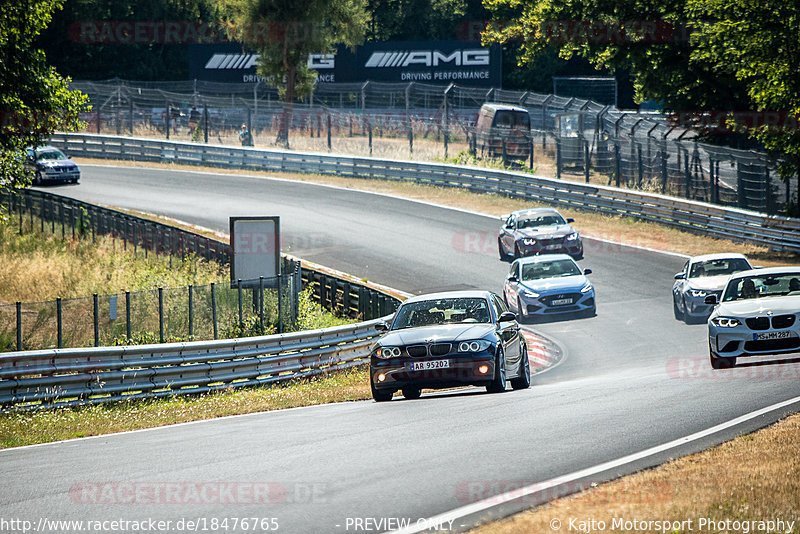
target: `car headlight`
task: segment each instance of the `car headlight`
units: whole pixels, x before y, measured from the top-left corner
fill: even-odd
[[[523,238],[522,241],[524,245],[531,246],[536,244],[536,242],[537,242],[535,238]]]
[[[584,287],[581,288],[581,293],[587,293],[593,290],[593,286],[591,284],[587,283]]]
[[[694,289],[690,289],[689,292],[690,296],[694,298],[703,298],[709,294],[707,291]]]
[[[578,232],[573,232],[575,233],[569,234],[566,238],[566,240],[570,241],[574,241],[578,239],[579,237],[579,236]]]
[[[490,347],[491,343],[486,340],[475,340],[473,341],[464,341],[458,344],[458,352],[479,352],[484,351]]]
[[[401,350],[397,347],[379,347],[375,353],[376,357],[383,359],[388,359],[398,357],[401,355]]]
[[[734,328],[741,325],[741,323],[738,319],[734,318],[722,317],[718,317],[711,320],[712,324],[719,327],[726,328]]]
[[[527,288],[523,288],[520,293],[524,296],[532,298],[537,298],[541,295],[540,294],[532,290]]]

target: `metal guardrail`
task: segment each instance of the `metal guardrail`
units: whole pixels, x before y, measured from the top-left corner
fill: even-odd
[[[7,353],[0,355],[0,404],[3,412],[72,406],[185,394],[195,394],[241,387],[263,385],[360,365],[368,357],[373,340],[379,333],[374,327],[378,320],[319,330],[260,337],[213,341],[79,349],[60,349]]]
[[[444,164],[270,150],[85,134],[55,134],[50,142],[76,156],[175,163],[268,171],[308,173],[400,181],[411,181],[422,184],[463,188],[476,192],[498,194],[579,209],[617,215],[622,214],[653,221],[693,233],[759,245],[774,249],[800,252],[800,219],[771,215],[661,195],[602,186],[569,182],[517,172]]]

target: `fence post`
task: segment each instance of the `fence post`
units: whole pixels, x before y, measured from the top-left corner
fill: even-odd
[[[211,285],[212,323],[213,321],[213,337],[215,340],[218,339],[218,328],[217,317],[216,296],[215,283],[212,282]]]
[[[373,134],[372,129],[371,122],[369,118],[365,118],[367,124],[368,134],[369,153],[371,157],[373,153]]]
[[[242,283],[241,279],[237,279],[237,284],[238,306],[238,312],[239,326],[241,327],[243,323],[243,302],[242,287]]]
[[[95,347],[99,346],[99,307],[98,294],[94,292],[93,297],[93,306],[94,340],[94,345]]]
[[[163,292],[163,287],[158,287],[158,295],[159,317],[159,342],[164,344],[164,315]]]
[[[192,338],[193,336],[193,325],[194,321],[193,306],[193,285],[190,284],[188,287],[188,296],[189,318],[189,323],[188,327],[189,333],[189,337]]]
[[[259,275],[259,312],[260,328],[260,332],[263,336],[264,332],[264,277]]]
[[[585,183],[590,183],[590,167],[589,148],[589,144],[587,140],[581,136],[583,147],[584,171]]]
[[[208,143],[209,121],[209,117],[207,105],[204,105],[203,117],[204,143],[206,144]]]
[[[131,306],[130,291],[125,291],[126,315],[126,338],[129,344],[132,340],[131,329]]]
[[[667,161],[668,157],[667,150],[667,141],[663,139],[661,150],[661,183],[661,193],[665,195],[667,184],[668,178]]]
[[[555,141],[556,151],[556,178],[561,180],[562,166],[562,158],[561,139],[557,137]],[[505,155],[505,144],[504,146],[504,157]]]
[[[277,275],[278,281],[278,333],[281,334],[283,333],[283,324],[282,301],[282,281],[283,277],[280,273]]]
[[[15,304],[16,310],[16,343],[18,351],[22,351],[22,321],[21,306],[21,302],[17,301]]]
[[[57,314],[57,348],[63,348],[62,325],[62,299],[58,296],[56,300]]]
[[[615,185],[619,188],[621,184],[621,165],[620,148],[619,139],[615,138],[614,144],[615,150],[614,149],[615,167],[614,173],[615,177]]]
[[[332,119],[330,114],[328,114],[327,117],[327,144],[329,151],[332,149],[331,137],[332,123]]]

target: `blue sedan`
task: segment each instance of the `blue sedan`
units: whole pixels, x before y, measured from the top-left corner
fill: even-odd
[[[581,270],[573,258],[565,254],[554,254],[522,258],[514,261],[511,265],[509,274],[504,285],[503,294],[508,307],[520,317],[542,317],[568,313],[592,316],[596,313],[595,290],[585,275],[592,273],[590,269]]]

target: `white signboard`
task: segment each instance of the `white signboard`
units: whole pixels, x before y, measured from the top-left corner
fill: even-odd
[[[230,217],[231,256],[231,284],[235,287],[238,280],[242,281],[243,286],[251,286],[259,284],[259,277],[264,277],[265,285],[275,285],[275,279],[280,273],[280,233],[279,216],[269,217]]]

